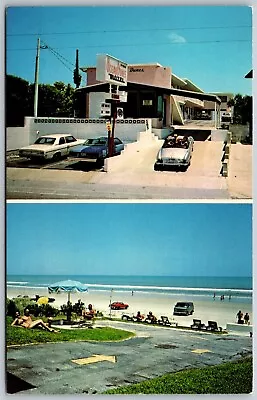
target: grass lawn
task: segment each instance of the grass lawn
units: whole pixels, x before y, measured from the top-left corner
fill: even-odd
[[[109,390],[104,394],[230,394],[251,393],[252,389],[253,369],[252,362],[252,358],[247,358],[236,362],[226,363],[218,366],[214,366],[196,369],[185,370],[170,374],[165,375],[161,377],[148,380],[141,383],[130,385],[116,389]]]
[[[60,333],[54,333],[43,330],[39,328],[29,330],[20,327],[10,326],[12,319],[7,317],[6,326],[6,345],[19,345],[33,343],[59,342],[62,341],[85,341],[89,340],[100,341],[114,341],[123,340],[134,336],[135,335],[131,332],[107,327],[90,329],[85,328],[79,329],[78,328],[72,329],[60,329]]]

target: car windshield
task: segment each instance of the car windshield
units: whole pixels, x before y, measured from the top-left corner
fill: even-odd
[[[182,148],[186,149],[189,147],[189,143],[187,139],[188,138],[179,138],[173,137],[169,137],[167,138],[166,138],[164,143],[163,146],[165,148]]]
[[[90,146],[94,146],[105,145],[107,141],[107,139],[103,138],[99,138],[95,139],[88,139],[83,143],[86,145]]]
[[[47,137],[42,137],[38,138],[35,142],[35,144],[43,144],[52,145],[54,144],[56,139],[55,138]]]
[[[186,307],[189,305],[185,303],[178,303],[177,302],[176,307]]]

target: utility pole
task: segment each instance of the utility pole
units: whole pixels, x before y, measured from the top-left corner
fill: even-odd
[[[38,105],[38,85],[39,69],[39,65],[40,47],[40,38],[38,38],[37,41],[37,51],[36,56],[35,73],[35,84],[34,101],[34,117],[37,117]]]

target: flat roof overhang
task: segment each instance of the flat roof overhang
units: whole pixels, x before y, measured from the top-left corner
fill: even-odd
[[[149,85],[128,81],[126,86],[121,86],[119,90],[127,91],[135,89],[142,90],[152,90],[160,92],[167,95],[173,95],[186,97],[215,102],[221,105],[221,101],[218,96],[211,94],[196,92],[179,89],[172,88],[168,88],[157,86]],[[98,83],[94,85],[91,85],[81,88],[76,89],[76,91],[82,91],[86,93],[95,92],[104,92],[109,93],[109,83]]]

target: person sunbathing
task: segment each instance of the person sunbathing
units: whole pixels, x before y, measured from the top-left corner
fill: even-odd
[[[147,314],[147,319],[148,319],[152,322],[150,323],[155,323],[157,320],[156,315],[155,317],[151,311],[150,310],[148,316]]]
[[[136,316],[136,320],[140,322],[141,321],[144,319],[144,315],[141,314],[140,311],[138,311]]]
[[[39,327],[50,332],[59,332],[52,328],[51,328],[40,319],[33,321],[31,317],[28,309],[26,309],[24,313],[24,316],[20,316],[20,315],[17,311],[16,313],[16,317],[12,323],[11,325],[13,326],[17,326],[22,327],[28,329]]]

